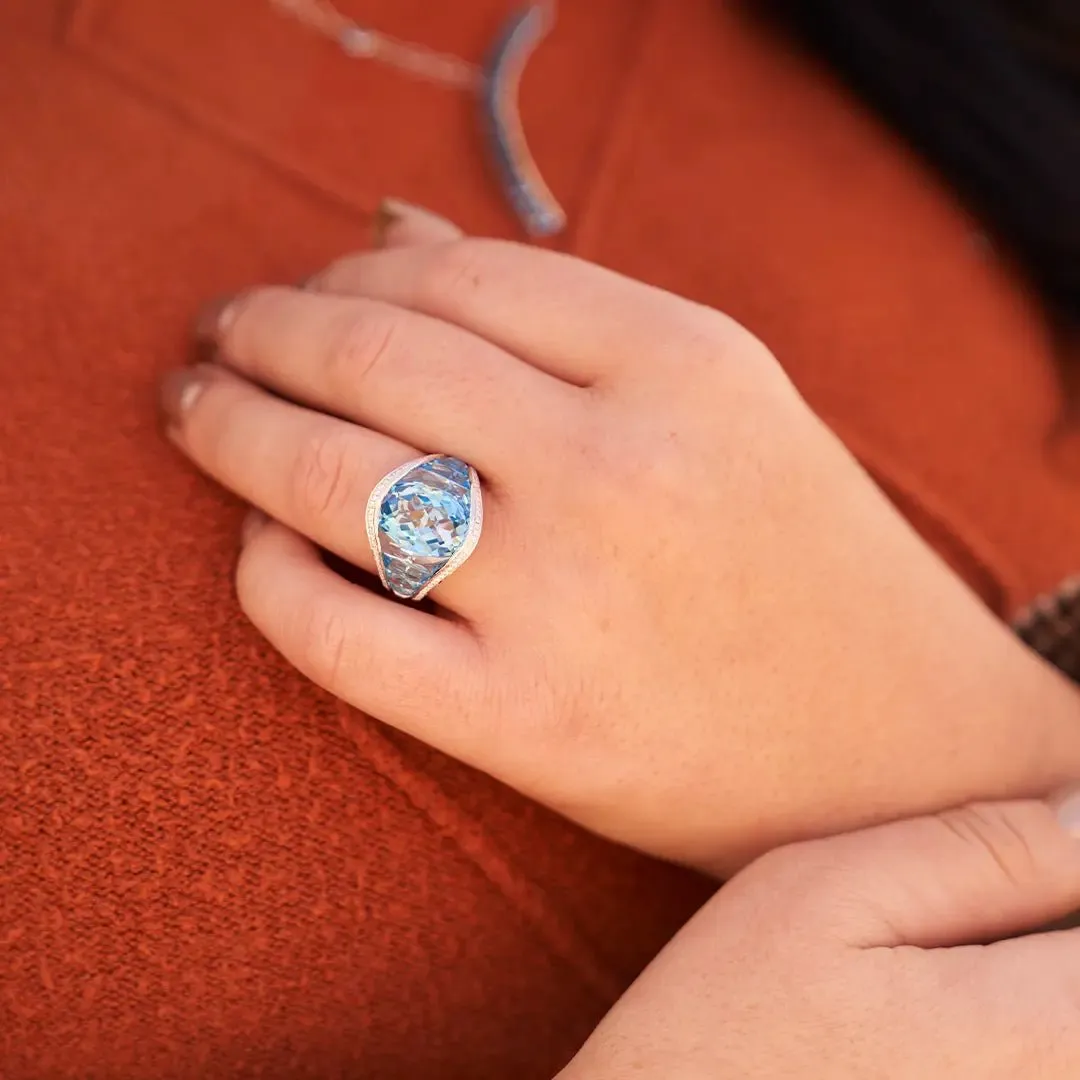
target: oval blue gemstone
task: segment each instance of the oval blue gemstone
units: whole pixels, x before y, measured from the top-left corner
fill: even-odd
[[[464,542],[468,531],[471,505],[471,487],[467,468],[454,459],[440,458],[417,467],[393,485],[380,507],[379,530],[390,543],[394,552],[401,556],[427,559],[448,560]]]
[[[407,479],[394,486],[382,505],[380,527],[383,532],[402,553],[422,557],[450,558],[464,540],[468,527],[469,514],[467,502],[447,492],[434,489],[422,481]]]
[[[472,508],[472,480],[468,466],[458,459],[444,456],[432,459],[412,468],[391,487],[380,505],[377,525],[383,577],[388,588],[398,597],[411,598],[419,594],[461,547],[468,535]]]

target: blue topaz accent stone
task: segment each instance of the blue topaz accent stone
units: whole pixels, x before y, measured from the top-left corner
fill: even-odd
[[[412,598],[441,570],[464,544],[469,531],[473,497],[471,475],[467,465],[454,457],[439,457],[417,465],[392,485],[379,507],[378,530],[382,568],[390,591],[402,598]]]

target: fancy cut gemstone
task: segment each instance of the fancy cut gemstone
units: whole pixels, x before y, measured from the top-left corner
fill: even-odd
[[[418,465],[393,484],[380,506],[378,525],[383,572],[390,588],[397,596],[408,597],[416,595],[462,546],[468,534],[472,504],[472,485],[468,466],[454,458],[439,457]]]
[[[381,557],[386,580],[392,592],[396,595],[407,598],[415,595],[426,585],[440,568],[440,564],[427,566],[384,552]]]
[[[463,541],[468,530],[470,495],[468,487],[424,467],[408,474],[391,488],[381,507],[380,529],[400,553],[420,557],[447,559],[451,557]]]

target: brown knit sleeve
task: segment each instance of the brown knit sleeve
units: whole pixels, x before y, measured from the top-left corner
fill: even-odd
[[[1055,591],[1037,598],[1013,620],[1013,628],[1023,641],[1074,681],[1080,683],[1080,575],[1068,579]]]

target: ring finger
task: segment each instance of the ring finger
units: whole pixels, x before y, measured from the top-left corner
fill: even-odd
[[[214,364],[203,364],[174,373],[164,384],[162,401],[170,439],[201,469],[249,503],[369,573],[377,572],[367,537],[365,519],[368,499],[379,480],[403,463],[422,456],[415,448],[385,435],[282,400]],[[435,597],[441,604],[461,611],[463,585],[475,588],[471,562],[438,587]]]

